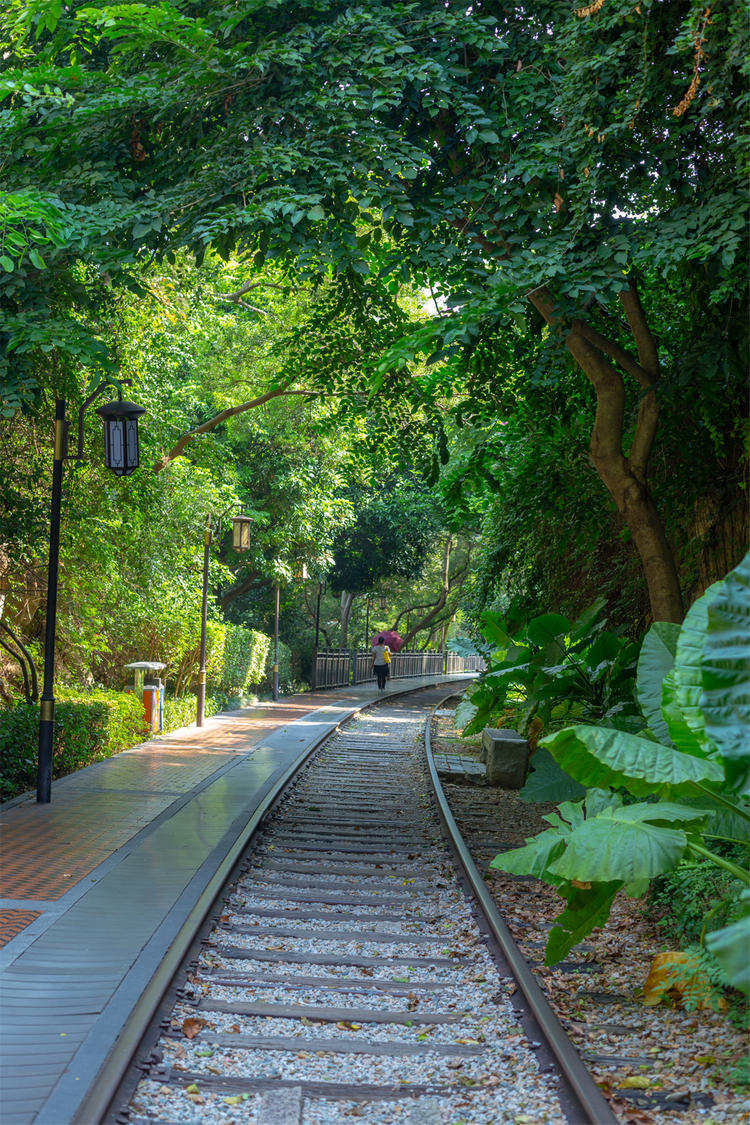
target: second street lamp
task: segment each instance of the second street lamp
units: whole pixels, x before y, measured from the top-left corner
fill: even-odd
[[[233,546],[236,551],[245,551],[250,549],[251,543],[251,535],[252,519],[244,514],[240,514],[233,517],[232,521],[233,529]]]
[[[207,613],[210,549],[212,541],[211,518],[208,514],[204,534],[204,546],[201,615],[200,658],[196,702],[196,724],[199,728],[204,725],[205,711],[206,677],[207,621]]]
[[[213,539],[213,531],[210,513],[206,518],[204,537],[203,572],[202,586],[200,647],[198,681],[196,696],[196,724],[199,728],[204,725],[207,670],[206,666],[207,648],[207,616],[210,550]],[[232,533],[233,547],[238,551],[249,550],[251,543],[250,534],[252,521],[250,517],[241,514],[232,517]],[[222,515],[219,519],[219,530],[221,527]]]

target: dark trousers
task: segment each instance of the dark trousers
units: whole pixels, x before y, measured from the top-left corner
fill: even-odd
[[[384,690],[389,673],[388,664],[379,665],[375,664],[374,667],[374,672],[376,677],[379,690]]]

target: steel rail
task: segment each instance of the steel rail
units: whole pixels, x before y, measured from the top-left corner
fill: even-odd
[[[79,1105],[70,1125],[91,1125],[102,1120],[108,1110],[151,1022],[198,933],[244,853],[252,837],[260,827],[274,804],[279,800],[302,767],[339,728],[340,723],[320,737],[303,756],[292,762],[261,801],[208,882],[168,949],[126,1021],[116,1042],[86,1095]]]
[[[88,1090],[82,1097],[70,1121],[70,1125],[88,1125],[102,1121],[112,1108],[126,1074],[147,1031],[196,937],[244,854],[253,836],[303,768],[323,745],[339,730],[342,724],[349,722],[361,712],[383,701],[383,696],[375,696],[370,700],[363,700],[346,716],[321,735],[311,747],[291,764],[261,801],[213,875],[183,923],[143,992],[127,1018],[117,1039]],[[416,693],[424,689],[423,685],[418,688],[397,688],[387,698]],[[440,679],[450,681],[451,676],[446,674]]]
[[[464,841],[449,805],[437,773],[431,743],[431,725],[434,715],[430,714],[425,723],[425,746],[428,769],[440,816],[451,845],[492,932],[531,1011],[537,1022],[549,1048],[587,1117],[588,1125],[617,1125],[617,1119],[568,1037],[518,947]],[[436,709],[456,693],[449,693],[436,705]]]

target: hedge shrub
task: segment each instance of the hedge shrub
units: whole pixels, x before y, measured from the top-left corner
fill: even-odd
[[[192,692],[180,697],[166,696],[164,707],[164,732],[180,729],[194,724],[196,719],[196,697]],[[205,695],[204,715],[208,717],[224,709],[225,699],[221,696]]]
[[[53,750],[53,778],[61,777],[95,761],[104,759],[142,740],[145,732],[141,701],[131,694],[105,691],[94,691],[78,697],[65,691],[56,704]],[[36,777],[40,712],[39,705],[21,702],[14,709],[0,710],[0,798],[6,800],[36,786]]]
[[[279,687],[282,694],[292,689],[294,684],[291,663],[291,651],[288,646],[281,642],[279,644]],[[270,646],[266,666],[266,686],[271,687],[273,679],[273,645]]]
[[[246,690],[263,684],[269,657],[272,652],[272,639],[261,632],[240,626],[227,624],[225,630],[223,658],[221,675],[218,683],[219,689],[228,696],[240,695]]]

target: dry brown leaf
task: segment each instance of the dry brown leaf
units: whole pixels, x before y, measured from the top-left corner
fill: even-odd
[[[198,1017],[191,1017],[184,1020],[182,1024],[182,1033],[189,1039],[194,1039],[203,1028],[207,1026],[207,1021]]]
[[[658,954],[654,957],[647,980],[644,985],[643,1003],[647,1006],[656,1006],[666,998],[671,998],[677,1005],[686,1002],[699,1009],[712,1008],[714,999],[714,989],[696,954],[677,951],[666,951]]]

